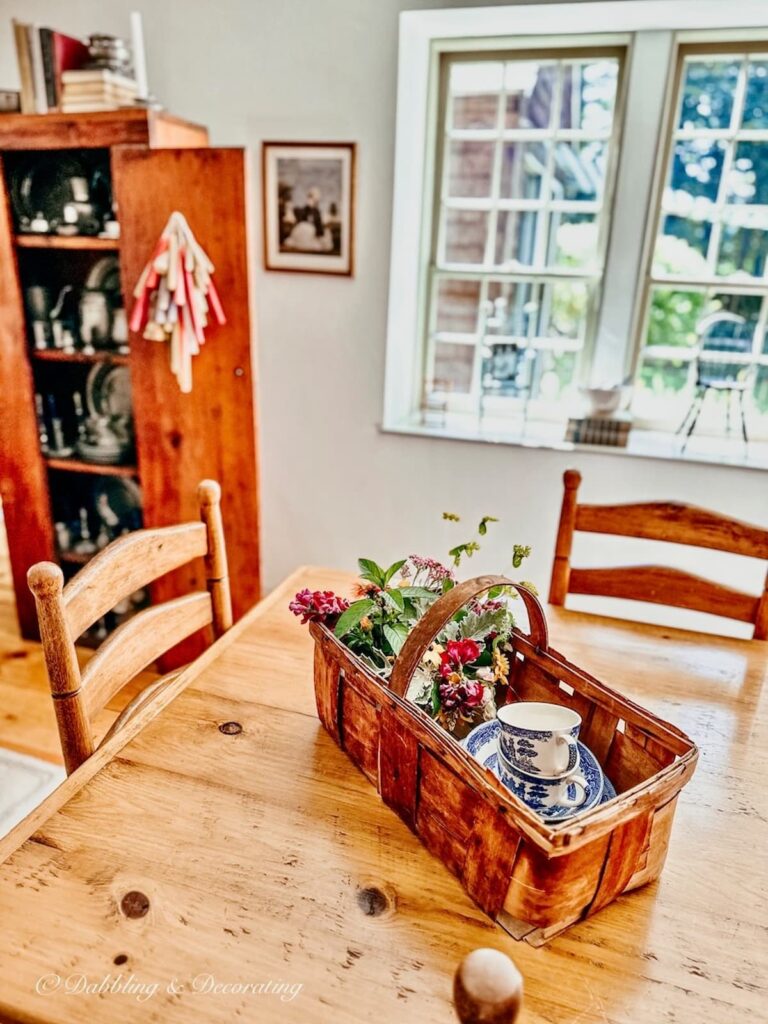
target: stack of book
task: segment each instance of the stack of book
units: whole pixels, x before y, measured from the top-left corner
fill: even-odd
[[[597,415],[581,417],[573,417],[569,419],[565,440],[573,443],[610,446],[615,447],[626,447],[632,424],[631,415],[624,413],[616,413],[610,416],[601,416]]]
[[[62,86],[61,110],[65,113],[72,113],[110,110],[121,107],[134,105],[137,95],[136,80],[104,68],[95,69],[71,70],[62,73]]]
[[[89,52],[85,44],[80,40],[50,29],[22,23],[14,19],[13,24],[21,87],[21,113],[43,113],[60,108],[62,87],[62,74],[69,69],[82,67],[89,58]]]
[[[21,87],[21,113],[46,113],[50,111],[60,111],[69,113],[115,109],[121,106],[134,105],[138,86],[132,77],[105,67],[88,67],[95,63],[87,46],[83,41],[48,28],[22,23],[14,19],[13,24]]]

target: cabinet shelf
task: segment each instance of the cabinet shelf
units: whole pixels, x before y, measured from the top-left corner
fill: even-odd
[[[36,249],[94,251],[119,251],[119,239],[107,238],[102,238],[95,236],[65,236],[38,234],[17,234],[15,240],[17,248],[30,249]]]
[[[96,552],[92,553],[83,553],[72,551],[60,551],[57,553],[58,561],[81,566],[87,564],[94,556]]]
[[[101,350],[91,353],[79,352],[66,352],[54,349],[34,349],[32,353],[32,358],[37,361],[48,362],[84,364],[109,363],[117,365],[128,365],[130,361],[128,354]]]
[[[137,466],[128,465],[98,464],[70,458],[45,457],[45,462],[48,468],[52,470],[86,474],[135,478],[138,474]]]

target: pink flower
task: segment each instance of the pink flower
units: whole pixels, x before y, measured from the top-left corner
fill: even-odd
[[[439,693],[442,709],[447,712],[455,710],[470,717],[473,711],[482,705],[484,698],[484,688],[481,682],[474,680],[464,680],[458,684],[445,682],[440,684]]]
[[[459,673],[464,665],[475,661],[480,656],[481,648],[476,641],[469,639],[464,639],[457,641],[449,641],[441,655],[441,662],[438,672],[444,678],[448,678],[455,673]]]
[[[344,598],[339,597],[330,591],[318,591],[312,592],[307,589],[298,592],[289,605],[290,611],[301,618],[302,624],[312,621],[326,622],[337,617],[349,607],[349,602]]]
[[[426,582],[429,586],[441,583],[447,579],[454,579],[454,573],[452,569],[446,567],[434,559],[417,555],[409,555],[409,562],[417,575],[423,572],[426,573]]]

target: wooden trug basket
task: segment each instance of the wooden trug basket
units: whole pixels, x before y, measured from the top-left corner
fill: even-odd
[[[428,849],[456,875],[475,902],[514,937],[539,945],[577,921],[597,912],[622,893],[658,878],[664,863],[677,797],[694,772],[699,751],[686,735],[584,672],[550,648],[543,608],[532,592],[500,576],[481,576],[458,585],[436,601],[411,631],[396,661],[388,685],[365,666],[321,624],[311,624],[315,645],[314,678],[318,714],[327,731]],[[516,699],[552,702],[573,708],[582,718],[580,737],[597,757],[617,791],[617,798],[558,825],[545,822],[513,795],[435,722],[404,696],[424,652],[454,614],[471,599],[498,585],[514,586],[527,608],[531,635],[515,630],[509,682]]]

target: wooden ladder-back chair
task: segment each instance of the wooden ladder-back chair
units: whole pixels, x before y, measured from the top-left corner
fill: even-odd
[[[654,565],[602,568],[572,568],[571,563],[573,536],[576,531],[647,539],[699,547],[768,560],[768,529],[741,522],[702,508],[681,503],[659,502],[616,505],[577,504],[577,496],[582,474],[572,469],[564,473],[564,492],[549,594],[549,603],[563,606],[567,593],[627,599],[695,610],[754,624],[753,639],[768,639],[768,573],[761,596],[755,596],[676,568]]]
[[[220,507],[221,489],[216,481],[203,481],[198,487],[201,521],[136,531],[113,541],[64,586],[61,568],[50,562],[39,562],[28,570],[28,583],[35,599],[44,653],[67,774],[71,773],[95,751],[91,719],[132,679],[179,642],[210,624],[217,638],[233,624],[226,553]],[[74,642],[98,619],[133,592],[199,557],[204,558],[208,592],[194,592],[145,609],[120,625],[100,647],[81,673]],[[143,689],[123,710],[106,735],[111,736],[177,674],[173,672]]]

